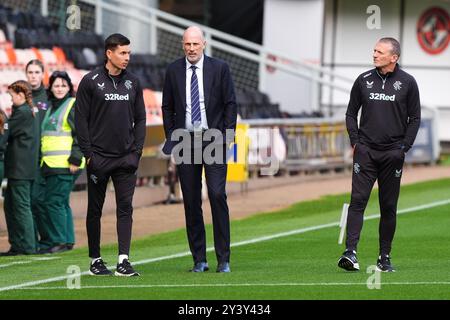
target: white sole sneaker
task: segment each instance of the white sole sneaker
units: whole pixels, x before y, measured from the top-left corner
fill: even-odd
[[[354,263],[347,257],[343,256],[339,259],[338,264],[339,267],[348,271],[359,271],[360,269],[359,263]]]
[[[116,276],[125,277],[140,276],[140,274],[136,272],[131,274],[125,274],[115,271],[114,275]]]

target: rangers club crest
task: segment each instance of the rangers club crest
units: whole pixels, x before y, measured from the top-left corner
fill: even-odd
[[[400,81],[396,81],[393,85],[394,89],[397,91],[401,90],[402,83]]]
[[[125,81],[125,87],[128,89],[126,90],[130,90],[132,87],[132,81],[128,80]]]

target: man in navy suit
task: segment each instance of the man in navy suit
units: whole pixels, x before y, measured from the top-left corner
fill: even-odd
[[[204,55],[204,51],[206,43],[202,30],[195,25],[185,30],[183,37],[183,48],[186,56],[169,65],[166,72],[162,106],[164,127],[166,138],[163,152],[167,154],[174,153],[183,194],[188,241],[194,262],[193,272],[203,272],[209,269],[206,257],[206,242],[201,193],[203,168],[205,174],[212,214],[215,250],[218,263],[216,272],[230,272],[230,233],[229,212],[225,188],[227,172],[226,153],[228,144],[234,140],[234,132],[236,127],[237,107],[233,83],[228,65],[224,62]],[[182,143],[176,144],[181,131]],[[176,146],[180,152],[176,154]]]

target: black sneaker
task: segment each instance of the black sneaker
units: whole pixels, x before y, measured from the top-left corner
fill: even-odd
[[[356,256],[356,252],[352,250],[346,250],[343,254],[339,259],[338,262],[338,266],[348,271],[359,271],[360,269],[358,261]]]
[[[112,275],[112,272],[108,269],[107,268],[105,264],[106,264],[102,259],[98,259],[90,266],[89,273],[90,275],[101,276],[107,276]]]
[[[124,259],[122,263],[118,263],[117,266],[115,273],[116,276],[123,276],[127,277],[136,276],[140,276],[140,274],[134,270],[129,261],[130,260]]]
[[[378,257],[377,264],[377,271],[386,272],[395,272],[395,271],[394,267],[391,265],[390,256],[388,255],[382,255]]]

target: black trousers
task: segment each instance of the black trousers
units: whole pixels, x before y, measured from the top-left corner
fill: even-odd
[[[189,164],[184,163],[176,165],[178,172],[182,189],[185,212],[187,235],[191,253],[193,257],[194,263],[201,262],[206,262],[206,238],[202,207],[202,200],[201,196],[202,188],[202,172],[204,168],[212,216],[215,251],[218,263],[229,262],[230,258],[230,233],[229,210],[227,203],[226,187],[227,165],[225,160],[226,156],[226,150],[225,145],[222,145],[224,154],[224,158],[220,161],[214,163],[208,164],[203,161],[199,165],[192,162]],[[201,152],[205,149],[205,145],[200,149],[191,149],[192,158],[196,152]]]
[[[120,158],[107,158],[97,154],[93,155],[87,168],[88,188],[88,210],[86,222],[89,250],[89,257],[94,258],[101,257],[100,250],[101,219],[107,184],[110,177],[113,181],[117,208],[116,212],[117,218],[117,229],[119,253],[129,255],[132,230],[132,215],[133,211],[132,202],[137,178],[136,172],[139,162],[139,155],[134,152]]]
[[[398,149],[383,151],[374,150],[363,144],[357,144],[354,152],[351,201],[349,208],[347,222],[347,230],[346,247],[350,250],[356,250],[363,224],[363,216],[375,181],[378,180],[379,192],[379,203],[381,214],[379,229],[379,240],[380,254],[390,254],[396,226],[396,221],[397,205],[399,196],[401,179],[405,155],[402,149]]]

